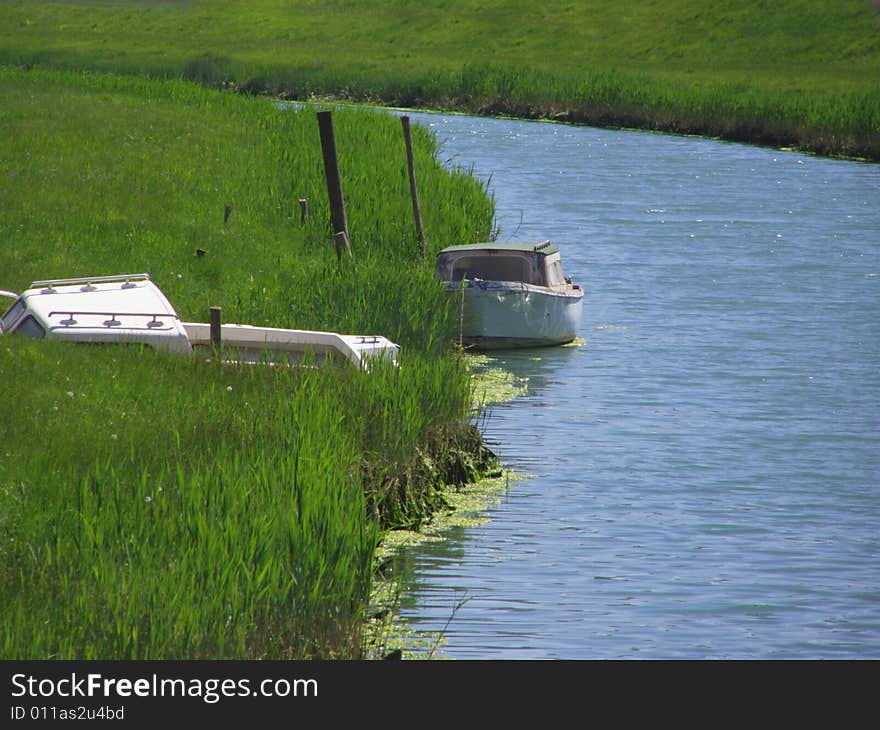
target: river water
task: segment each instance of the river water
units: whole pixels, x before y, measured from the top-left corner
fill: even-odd
[[[586,290],[580,345],[497,354],[493,363],[529,380],[526,395],[489,409],[483,433],[508,467],[531,478],[512,482],[484,526],[451,530],[448,541],[416,547],[404,556],[408,578],[402,614],[416,632],[443,632],[442,656],[455,659],[663,659],[880,658],[880,166],[700,139],[520,121],[409,113],[412,121],[432,127],[442,144],[441,158],[488,181],[496,201],[501,240],[551,240],[561,247],[566,272]]]

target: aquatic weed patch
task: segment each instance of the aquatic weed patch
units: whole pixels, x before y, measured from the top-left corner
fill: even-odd
[[[491,405],[508,401],[526,394],[528,389],[528,379],[517,375],[502,367],[496,366],[496,359],[486,355],[473,354],[466,356],[473,383],[472,389],[475,408],[479,410]]]
[[[491,520],[491,508],[501,503],[514,484],[530,477],[504,470],[494,476],[456,487],[449,487],[443,492],[447,508],[436,513],[417,530],[397,529],[385,534],[376,551],[377,576],[371,596],[370,622],[366,634],[366,650],[378,658],[390,654],[403,659],[431,659],[440,657],[444,640],[442,632],[426,632],[413,630],[400,615],[402,595],[405,588],[413,579],[408,553],[428,543],[442,542],[458,529],[476,528]]]

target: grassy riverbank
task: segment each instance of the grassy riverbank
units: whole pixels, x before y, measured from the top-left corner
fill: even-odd
[[[184,76],[208,83],[232,82],[242,88],[304,99],[314,94],[413,106],[427,106],[699,134],[880,160],[880,26],[871,0],[777,0],[773,2],[666,0],[624,4],[610,0],[542,4],[518,0],[425,0],[375,0],[359,3],[335,0],[290,3],[201,0],[184,3],[94,0],[6,2],[0,8],[0,62],[90,68],[162,76]]]
[[[451,242],[487,237],[494,209],[482,186],[465,173],[449,172],[434,158],[435,140],[416,129],[416,154],[429,259],[417,258],[400,122],[386,115],[340,110],[333,114],[355,260],[339,268],[331,239],[315,110],[281,110],[273,103],[186,83],[56,71],[0,69],[0,126],[8,142],[0,150],[0,169],[8,183],[0,191],[3,288],[21,290],[34,278],[148,271],[186,319],[206,321],[209,305],[222,305],[225,321],[384,334],[402,344],[401,369],[379,368],[368,374],[333,366],[290,370],[226,367],[139,349],[83,348],[11,338],[0,340],[0,532],[0,657],[11,658],[361,657],[376,542],[386,528],[416,525],[441,504],[441,484],[472,478],[487,462],[471,421],[471,377],[460,359],[446,350],[455,325],[439,284],[433,280],[430,253]],[[300,222],[299,198],[309,199],[310,219]]]

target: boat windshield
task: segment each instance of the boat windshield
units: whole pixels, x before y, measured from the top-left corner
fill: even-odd
[[[543,277],[531,258],[523,255],[514,255],[494,254],[492,255],[467,255],[439,262],[438,273],[444,279],[450,281],[459,281],[464,278],[500,281],[514,281],[542,285]]]
[[[46,331],[38,321],[32,316],[28,314],[12,332],[12,334],[28,337],[32,339],[41,339],[45,337]]]
[[[4,315],[0,319],[0,333],[11,330],[13,326],[25,309],[24,298],[18,298]]]

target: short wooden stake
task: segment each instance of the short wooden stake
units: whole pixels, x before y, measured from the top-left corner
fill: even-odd
[[[219,352],[222,344],[221,325],[221,307],[217,306],[212,306],[210,309],[210,337],[212,349],[216,352]]]
[[[298,200],[300,208],[301,214],[301,224],[305,224],[305,223],[309,216],[308,201],[305,197]]]
[[[226,204],[224,208],[224,224],[226,224],[227,223],[229,218],[232,211],[232,205],[228,204]]]

